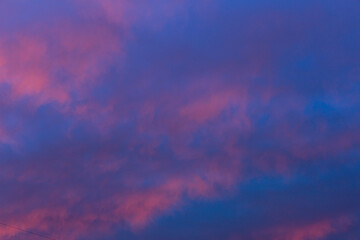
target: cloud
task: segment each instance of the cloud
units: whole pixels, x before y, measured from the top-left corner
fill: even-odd
[[[357,233],[359,212],[357,186],[359,147],[358,65],[357,24],[356,1],[346,4],[333,1],[326,5],[318,1],[305,1],[301,3],[255,1],[251,2],[215,1],[129,1],[67,0],[62,2],[38,0],[33,3],[21,0],[16,3],[4,0],[0,5],[0,46],[0,204],[0,221],[32,231],[49,234],[59,239],[116,239],[120,238],[139,239],[324,239]],[[1,227],[0,238],[8,240],[18,239],[21,233]]]

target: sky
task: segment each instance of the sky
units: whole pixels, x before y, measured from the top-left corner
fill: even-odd
[[[0,240],[41,239],[76,240],[358,240],[360,235],[360,2],[356,0],[293,0],[0,0]]]

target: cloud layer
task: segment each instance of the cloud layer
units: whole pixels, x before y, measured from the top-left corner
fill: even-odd
[[[0,2],[0,222],[59,239],[77,240],[118,239],[193,239],[260,240],[357,239],[360,233],[360,145],[360,89],[359,4],[356,0],[343,1],[262,1],[175,0],[171,1],[55,0],[5,0]],[[14,229],[0,226],[0,238],[7,240],[36,237]]]

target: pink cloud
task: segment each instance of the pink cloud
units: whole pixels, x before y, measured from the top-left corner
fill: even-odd
[[[314,240],[323,238],[331,234],[343,231],[352,225],[351,218],[345,217],[339,217],[341,218],[325,220],[305,225],[301,226],[291,227],[292,226],[287,226],[281,229],[275,230],[278,236],[273,239],[286,240]]]
[[[113,32],[109,26],[95,22],[89,23],[79,24],[71,20],[56,20],[55,22],[34,24],[26,29],[22,29],[12,34],[0,33],[2,36],[0,43],[0,83],[5,83],[10,85],[12,90],[12,95],[14,99],[27,96],[35,97],[37,102],[41,103],[54,101],[62,104],[71,102],[70,95],[70,91],[76,90],[79,94],[87,88],[93,85],[96,77],[102,72],[108,61],[111,57],[120,52],[123,43],[117,34]],[[40,33],[37,28],[41,29]]]

